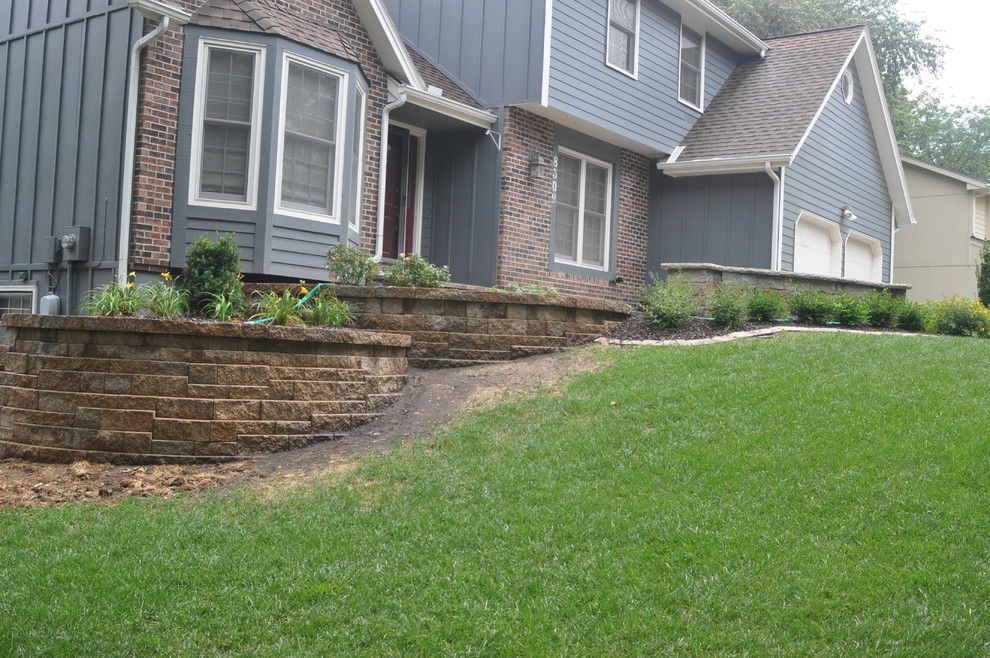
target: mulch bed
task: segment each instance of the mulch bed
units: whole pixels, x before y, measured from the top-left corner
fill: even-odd
[[[676,328],[663,328],[657,327],[647,322],[642,315],[635,314],[607,334],[605,338],[620,340],[654,340],[658,341],[673,340],[697,340],[717,337],[740,331],[751,331],[776,326],[776,323],[750,322],[741,327],[731,330],[720,326],[713,321],[700,319],[693,319],[686,325]]]

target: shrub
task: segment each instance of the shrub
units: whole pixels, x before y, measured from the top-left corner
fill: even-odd
[[[269,324],[280,325],[301,325],[305,324],[299,305],[301,300],[291,289],[287,289],[281,294],[273,292],[259,291],[255,293],[254,305],[258,312],[251,317],[252,320],[262,320]]]
[[[335,282],[342,285],[368,285],[372,280],[378,269],[378,265],[370,254],[361,248],[351,246],[339,241],[331,247],[328,253],[327,268]]]
[[[869,318],[868,305],[862,297],[843,293],[843,294],[832,298],[832,318],[842,326],[855,327],[860,327],[868,324]]]
[[[787,304],[785,299],[780,295],[771,291],[759,288],[755,288],[750,291],[748,303],[748,313],[751,319],[755,321],[766,322],[771,322],[785,316],[787,312]]]
[[[749,318],[748,304],[749,298],[749,291],[741,286],[730,284],[724,284],[719,287],[712,300],[712,314],[716,323],[728,329],[735,329],[745,324]]]
[[[148,311],[153,316],[165,318],[173,318],[189,313],[189,291],[177,287],[168,271],[161,275],[163,280],[152,283],[144,284],[138,287],[138,296],[141,301],[142,307]]]
[[[816,289],[798,288],[790,299],[791,312],[799,322],[806,324],[824,324],[833,318],[833,304],[832,296]]]
[[[88,314],[107,317],[126,316],[134,315],[141,308],[141,298],[136,289],[133,279],[136,275],[132,271],[122,284],[116,281],[90,291],[82,305],[83,311]]]
[[[539,295],[549,297],[557,297],[559,294],[555,288],[541,286],[537,284],[521,284],[514,282],[509,282],[504,288],[507,292],[526,294]]]
[[[925,305],[900,300],[899,306],[897,323],[897,327],[906,331],[918,332],[922,332],[927,329],[928,321],[928,311]]]
[[[868,312],[868,322],[871,326],[884,328],[897,327],[898,315],[904,306],[887,290],[881,291],[871,291],[864,298]]]
[[[394,287],[414,287],[437,288],[450,280],[450,274],[447,266],[439,267],[431,264],[416,253],[403,258],[383,271],[383,277],[386,285]]]
[[[977,276],[978,298],[985,307],[990,307],[990,241],[985,241],[980,254],[980,259],[977,265]]]
[[[641,299],[641,309],[647,321],[659,327],[672,328],[683,326],[689,322],[695,310],[694,304],[692,300],[693,286],[683,276],[678,274],[664,280],[654,274],[650,283],[644,288]]]
[[[204,314],[209,318],[218,321],[229,322],[242,316],[244,312],[245,300],[242,289],[237,291],[224,291],[212,293],[203,307]]]
[[[302,317],[306,324],[320,326],[339,326],[351,323],[353,318],[348,304],[329,291],[322,291],[308,299],[302,309]]]
[[[232,236],[223,234],[213,241],[204,236],[199,238],[189,247],[186,257],[186,267],[181,278],[182,287],[187,291],[190,303],[194,310],[200,311],[210,300],[214,293],[225,293],[235,295],[241,290],[239,251]]]
[[[990,337],[990,312],[981,302],[960,297],[953,297],[935,303],[932,308],[931,324],[936,333],[959,336],[969,336]]]

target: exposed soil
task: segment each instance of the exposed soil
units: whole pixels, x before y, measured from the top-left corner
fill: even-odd
[[[131,496],[163,496],[250,484],[267,489],[304,482],[325,473],[351,469],[362,455],[382,451],[394,444],[423,440],[468,412],[488,407],[507,397],[520,396],[556,386],[565,377],[595,368],[595,362],[586,348],[512,362],[448,370],[410,370],[408,382],[399,401],[383,411],[381,417],[336,439],[297,450],[263,456],[257,459],[216,465],[117,466],[80,462],[70,465],[33,463],[20,460],[0,460],[0,507],[31,507],[93,501],[114,503]]]
[[[684,326],[675,328],[663,328],[652,325],[640,314],[635,314],[611,331],[606,337],[610,339],[625,340],[695,340],[712,338],[725,335],[739,331],[751,331],[776,326],[774,323],[756,322],[750,322],[736,329],[727,329],[710,320],[694,319]]]

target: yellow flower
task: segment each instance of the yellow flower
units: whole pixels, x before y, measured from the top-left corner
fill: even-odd
[[[307,287],[303,286],[301,286],[300,289],[300,293],[301,295],[305,295],[309,293],[309,289]]]
[[[172,275],[170,272],[166,271],[167,272],[162,272],[160,275],[163,279],[167,281],[171,281],[172,279]]]
[[[128,274],[129,277],[136,277],[136,272],[133,271]]]
[[[134,288],[134,283],[129,281],[129,282],[126,283],[124,287],[125,289],[129,290]]]

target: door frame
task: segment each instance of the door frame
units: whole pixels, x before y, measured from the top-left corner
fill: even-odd
[[[423,197],[425,186],[426,141],[428,130],[397,121],[389,120],[389,126],[406,130],[409,135],[417,138],[415,197],[415,205],[413,209],[414,222],[413,235],[413,253],[420,254],[422,241]],[[403,163],[402,170],[402,182],[404,197],[402,212],[402,218],[406,217],[408,212],[408,161]],[[405,249],[404,240],[404,231],[400,231],[401,237],[399,248],[399,253],[403,253]],[[406,152],[410,152],[407,147]]]

